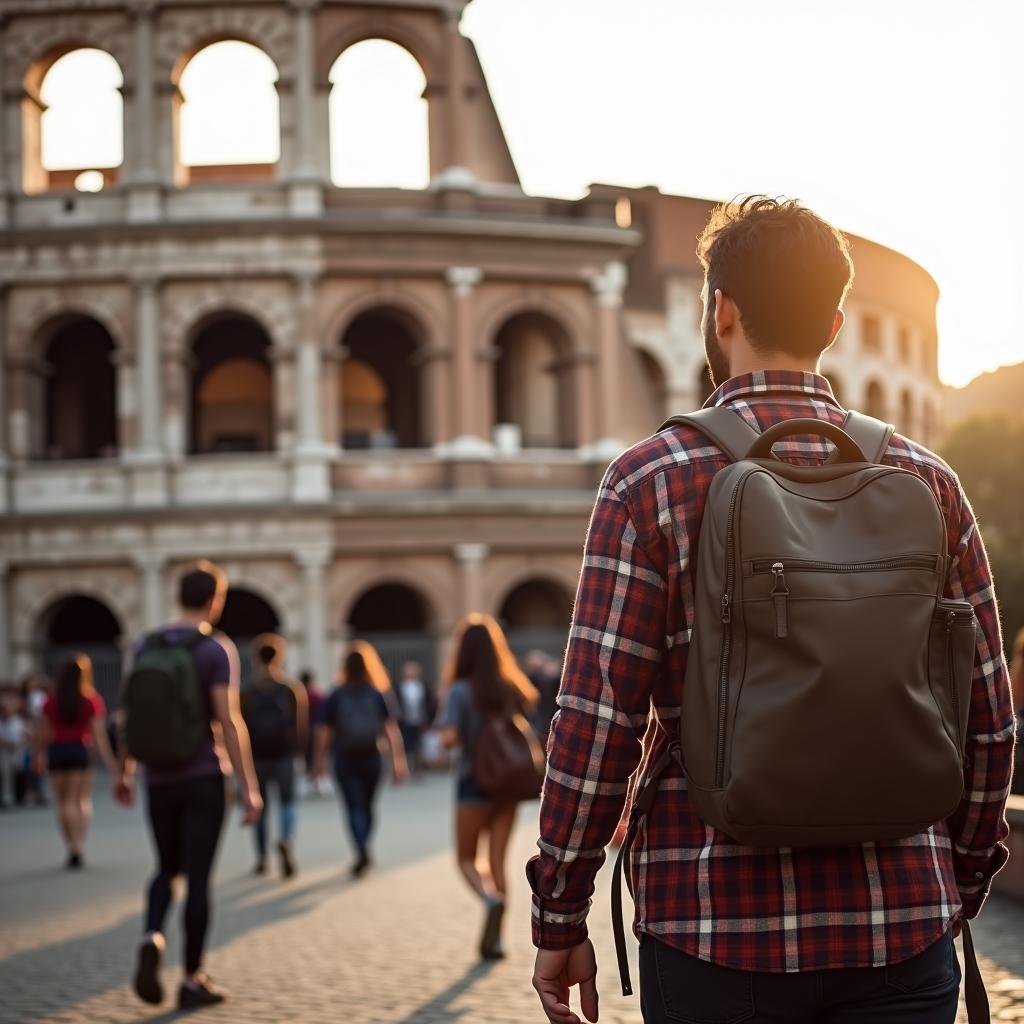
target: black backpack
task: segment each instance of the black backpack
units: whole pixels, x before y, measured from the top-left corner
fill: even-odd
[[[379,692],[370,685],[363,683],[349,683],[339,687],[335,724],[337,750],[343,754],[364,755],[377,751],[378,739],[384,723],[384,717],[380,706],[381,698]]]
[[[193,652],[194,647],[209,634],[197,630],[181,638],[172,640],[159,631],[147,637],[124,684],[121,704],[124,715],[124,731],[127,753],[137,761],[155,770],[174,769],[187,763],[197,754],[209,726]]]
[[[260,758],[278,758],[287,756],[295,751],[296,737],[294,698],[287,685],[275,681],[272,687],[264,689],[254,685],[245,696],[244,716],[249,733],[253,755]]]

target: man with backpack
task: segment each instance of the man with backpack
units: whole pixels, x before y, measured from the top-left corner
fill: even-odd
[[[263,809],[254,831],[257,858],[254,873],[262,876],[267,870],[267,805],[269,788],[275,786],[280,807],[280,834],[277,846],[283,876],[290,879],[297,871],[294,852],[295,810],[295,759],[305,748],[309,727],[306,694],[302,686],[284,676],[282,670],[285,654],[285,641],[277,635],[266,634],[256,638],[253,644],[254,677],[252,685],[243,693],[241,704],[243,716],[249,733]]]
[[[182,575],[179,586],[179,614],[176,620],[142,639],[136,647],[134,665],[123,686],[121,707],[123,720],[122,771],[115,783],[115,798],[127,805],[133,802],[133,774],[136,761],[145,766],[148,815],[157,857],[157,870],[149,886],[144,939],[139,948],[133,988],[142,1000],[156,1005],[164,999],[160,968],[165,947],[164,922],[171,903],[174,878],[183,873],[189,883],[184,915],[184,978],[177,997],[180,1010],[217,1004],[225,998],[201,968],[210,915],[210,885],[214,859],[226,812],[226,780],[234,770],[245,826],[257,822],[262,808],[247,732],[239,710],[239,658],[234,643],[212,628],[221,615],[227,590],[226,574],[211,562],[199,561]]]
[[[973,512],[956,476],[940,458],[881,423],[842,410],[818,369],[819,358],[839,332],[853,268],[844,236],[797,202],[752,197],[715,210],[698,246],[705,274],[703,333],[716,391],[701,412],[675,420],[613,462],[603,481],[592,517],[549,754],[538,854],[527,867],[533,891],[534,984],[550,1022],[578,1024],[568,994],[578,984],[583,1016],[597,1020],[596,962],[585,924],[596,875],[622,811],[630,777],[639,764],[626,843],[640,948],[641,1005],[646,1021],[953,1023],[961,978],[952,938],[963,929],[972,1021],[984,1019],[983,994],[968,927],[1007,856],[1004,807],[1011,769],[1014,722],[991,575]],[[624,942],[617,947],[624,994],[630,992]],[[640,741],[654,718],[644,761]]]

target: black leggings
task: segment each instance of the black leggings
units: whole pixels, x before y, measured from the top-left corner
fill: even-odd
[[[172,883],[179,874],[186,874],[188,886],[183,918],[185,935],[185,968],[188,973],[196,972],[201,965],[210,916],[209,886],[214,859],[225,816],[225,779],[219,774],[155,784],[148,787],[149,818],[158,859],[158,869],[149,887],[146,926],[147,932],[162,932],[166,915],[173,898]]]

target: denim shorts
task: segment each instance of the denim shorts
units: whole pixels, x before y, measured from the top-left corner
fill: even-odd
[[[494,801],[482,791],[473,775],[464,776],[460,775],[457,781],[456,799],[459,804],[491,805]]]

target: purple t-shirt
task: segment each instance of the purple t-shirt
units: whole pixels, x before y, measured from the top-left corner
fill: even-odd
[[[221,738],[219,726],[215,725],[211,693],[215,685],[238,687],[238,673],[231,670],[232,659],[226,646],[230,641],[216,633],[198,641],[192,649],[208,725],[199,749],[192,759],[184,766],[170,770],[146,769],[146,780],[149,785],[169,783],[189,778],[220,774],[230,774],[231,770]],[[181,639],[194,632],[194,627],[170,626],[158,631],[169,640]],[[145,641],[138,643],[135,652],[137,657]]]

